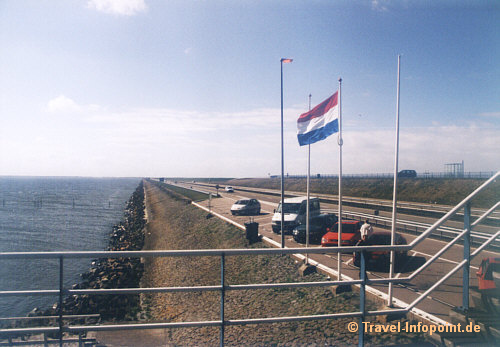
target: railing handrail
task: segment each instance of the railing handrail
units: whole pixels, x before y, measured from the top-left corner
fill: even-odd
[[[468,203],[478,194],[496,179],[500,175],[500,171],[499,171],[470,194],[458,204],[442,217],[423,233],[409,244],[413,247],[412,248],[420,243],[436,229],[440,226],[466,205]],[[490,209],[491,213],[493,211]]]
[[[245,255],[262,255],[267,254],[271,255],[308,253],[312,254],[347,253],[363,251],[383,251],[387,250],[402,251],[407,251],[411,249],[410,245],[374,245],[370,246],[353,246],[331,247],[320,247],[310,248],[304,247],[279,249],[275,248],[234,249],[212,249],[190,250],[177,250],[125,251],[66,251],[24,252],[0,252],[0,259],[27,259],[39,258],[43,259],[72,258],[108,258],[151,257],[160,257],[201,256],[220,256],[223,254],[228,256]]]

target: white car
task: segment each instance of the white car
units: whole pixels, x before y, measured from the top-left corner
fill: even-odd
[[[242,199],[237,201],[232,205],[231,210],[232,215],[244,215],[242,214],[251,215],[258,215],[260,214],[261,206],[258,200],[254,199]]]
[[[234,190],[232,186],[226,186],[225,189],[225,191],[229,193],[233,193],[234,191]]]

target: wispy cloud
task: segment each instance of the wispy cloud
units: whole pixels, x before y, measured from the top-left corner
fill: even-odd
[[[144,0],[90,0],[86,3],[88,8],[96,10],[100,12],[117,15],[124,16],[132,16],[147,10],[147,6]]]
[[[229,112],[204,112],[166,108],[136,108],[121,110],[111,110],[107,107],[80,104],[62,94],[48,102],[47,110],[53,113],[78,116],[60,119],[58,132],[42,131],[55,136],[48,137],[50,143],[45,146],[47,151],[57,148],[71,147],[93,161],[118,159],[125,160],[132,165],[139,162],[156,170],[190,176],[194,172],[205,172],[207,176],[220,174],[220,168],[230,165],[229,176],[255,176],[279,172],[280,124],[280,108],[266,108]],[[445,163],[464,160],[467,168],[473,172],[476,168],[483,170],[497,170],[498,155],[495,150],[500,147],[500,139],[497,135],[497,128],[478,126],[474,123],[457,126],[436,123],[425,127],[401,129],[400,138],[400,167],[425,171],[442,171]],[[394,129],[376,128],[367,129],[366,123],[361,116],[357,127],[344,127],[344,173],[387,173],[393,171],[394,143]],[[300,174],[305,172],[307,158],[304,147],[299,147],[296,136],[296,116],[302,112],[299,108],[284,109],[285,123],[285,170],[291,174]],[[314,173],[334,173],[338,171],[338,157],[337,134],[312,146],[312,169]],[[61,160],[67,160],[68,154],[61,155]],[[170,158],[166,162],[157,158]],[[43,143],[38,146],[44,149]]]
[[[48,111],[54,113],[65,112],[69,112],[73,113],[82,111],[81,110],[81,108],[76,102],[69,98],[63,95],[60,95],[51,100],[47,103],[47,107]]]
[[[86,105],[81,105],[76,102],[72,99],[62,94],[48,101],[47,106],[47,110],[51,113],[79,114],[85,114],[99,112],[104,110],[98,105],[94,104]]]
[[[388,7],[387,5],[388,1],[386,0],[371,0],[371,6],[373,10],[381,12],[386,12],[388,11]]]
[[[494,118],[500,118],[500,112],[482,112],[484,113],[480,113],[477,115],[481,117]]]

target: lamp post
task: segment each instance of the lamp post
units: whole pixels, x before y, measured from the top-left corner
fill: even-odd
[[[281,58],[280,62],[281,64],[281,213],[280,211],[281,219],[281,247],[285,249],[284,226],[284,215],[283,211],[284,197],[284,162],[283,129],[283,63],[291,63],[294,59],[285,58]]]

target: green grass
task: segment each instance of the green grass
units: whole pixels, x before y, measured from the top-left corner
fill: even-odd
[[[486,180],[474,179],[398,179],[398,200],[402,201],[456,205],[482,184]],[[393,195],[393,178],[342,178],[344,196],[374,198],[391,200]],[[226,184],[261,188],[280,189],[280,178],[247,178],[227,180]],[[500,182],[494,182],[473,200],[473,207],[489,208],[497,202],[500,195]],[[319,179],[311,179],[311,193],[338,194],[338,179],[332,178],[321,178]],[[285,178],[285,190],[306,192],[306,180],[302,178]]]

